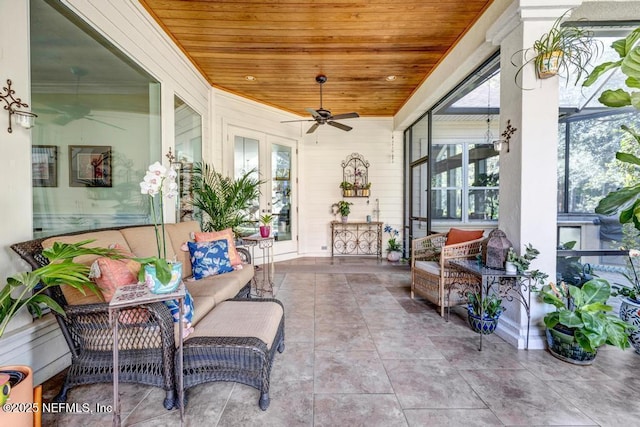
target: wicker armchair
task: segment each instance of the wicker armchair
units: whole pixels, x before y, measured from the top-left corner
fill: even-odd
[[[411,285],[411,299],[416,293],[440,307],[440,315],[444,318],[445,308],[465,303],[467,299],[454,292],[448,295],[452,284],[464,284],[468,286],[479,285],[480,281],[477,277],[457,270],[449,265],[449,260],[464,258],[474,258],[481,253],[482,238],[452,245],[445,245],[448,233],[439,233],[412,240],[411,263],[412,280]]]

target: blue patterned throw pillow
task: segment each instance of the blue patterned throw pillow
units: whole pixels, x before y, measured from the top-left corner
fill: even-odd
[[[183,322],[188,325],[192,322],[194,311],[194,307],[193,300],[188,290],[186,292],[184,303]],[[168,300],[164,301],[165,305],[169,308],[173,318],[174,323],[177,323],[179,320],[179,300]]]
[[[234,270],[230,262],[228,250],[228,243],[226,239],[207,242],[188,242],[193,274],[194,279],[201,279],[209,276],[230,272]]]

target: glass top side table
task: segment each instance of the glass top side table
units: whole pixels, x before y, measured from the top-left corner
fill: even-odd
[[[119,313],[120,309],[135,307],[146,304],[171,300],[179,300],[179,319],[182,319],[184,312],[184,301],[186,293],[185,283],[181,283],[175,292],[160,294],[153,294],[144,283],[138,283],[136,284],[128,285],[117,288],[111,301],[108,306],[109,318],[112,327],[113,337],[113,403],[114,407],[113,418],[113,427],[121,426],[120,411],[119,380],[119,348],[118,339]],[[182,367],[183,359],[183,328],[179,327],[178,347],[177,350],[179,355],[177,370],[180,374],[178,378],[178,404],[180,408],[181,423],[183,421],[184,411],[184,396],[183,371]]]

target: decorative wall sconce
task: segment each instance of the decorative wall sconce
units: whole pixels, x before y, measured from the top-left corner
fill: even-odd
[[[20,98],[14,98],[15,91],[11,87],[12,83],[10,79],[7,79],[7,86],[2,88],[4,93],[0,94],[0,97],[6,104],[3,109],[8,110],[9,116],[9,123],[8,132],[12,134],[12,127],[11,120],[12,116],[15,116],[15,123],[26,129],[32,128],[35,123],[35,118],[37,115],[31,112],[19,110],[20,107],[29,108],[28,104],[22,102]]]
[[[501,137],[503,138],[493,141],[494,149],[499,152],[502,150],[503,145],[506,145],[507,149],[507,152],[509,152],[509,148],[510,140],[513,135],[517,130],[517,128],[511,126],[510,120],[508,120],[506,129],[502,132]]]

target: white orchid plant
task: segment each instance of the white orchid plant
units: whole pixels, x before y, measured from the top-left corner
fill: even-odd
[[[175,198],[178,194],[178,186],[176,182],[177,172],[171,167],[167,168],[158,161],[150,165],[140,185],[141,193],[149,196],[156,238],[158,258],[146,258],[141,262],[155,265],[158,279],[163,283],[168,283],[171,276],[171,270],[166,259],[167,255],[164,216],[164,197],[171,199]],[[141,270],[141,277],[144,273],[143,268]]]

